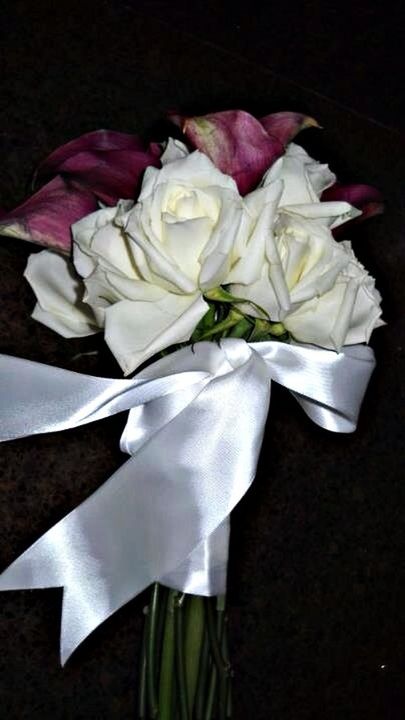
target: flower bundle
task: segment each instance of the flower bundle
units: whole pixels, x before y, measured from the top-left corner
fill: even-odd
[[[279,112],[258,120],[244,111],[228,111],[197,117],[170,116],[185,137],[145,146],[134,136],[105,130],[89,133],[56,150],[39,168],[35,180],[47,181],[30,199],[0,219],[0,232],[48,247],[29,257],[25,275],[38,299],[32,317],[67,338],[102,333],[125,376],[146,367],[120,389],[135,396],[123,406],[111,384],[92,390],[84,402],[87,411],[72,406],[69,416],[37,426],[32,432],[54,431],[129,408],[131,413],[120,446],[140,461],[159,436],[168,458],[150,457],[142,464],[143,472],[161,474],[158,465],[176,455],[177,482],[199,478],[182,515],[173,508],[173,516],[205,528],[194,535],[184,527],[184,548],[171,554],[160,545],[153,556],[155,579],[147,615],[142,659],[139,716],[164,719],[227,718],[231,713],[224,599],[230,510],[246,490],[254,475],[268,403],[262,401],[272,378],[292,391],[310,418],[323,427],[342,432],[353,430],[373,361],[363,350],[374,328],[382,325],[379,293],[372,278],[357,259],[348,240],[339,240],[344,224],[382,212],[382,199],[377,190],[365,185],[340,185],[328,166],[315,161],[294,139],[298,132],[318,123],[300,113]],[[148,492],[160,506],[160,523],[172,504],[184,502],[184,495],[165,501],[169,480],[140,492],[142,511],[148,518]],[[65,658],[92,629],[115,610],[110,594],[103,607],[70,642]],[[241,452],[242,479],[235,460],[222,468],[216,454],[219,440],[234,452],[238,442],[247,444]],[[210,423],[212,448],[203,449],[194,436],[190,418],[196,423]],[[84,546],[89,563],[106,561],[85,534],[74,562],[77,566]],[[193,437],[194,449],[212,459],[208,472],[186,453],[188,435]],[[236,390],[223,390],[228,377],[235,385],[246,418],[239,419],[237,405],[221,409]],[[146,548],[137,563],[148,565],[148,544],[155,542],[146,521],[140,538]],[[247,422],[252,412],[251,441],[239,441],[237,423]],[[24,587],[26,580],[10,580],[5,571],[0,588]],[[169,427],[185,419],[192,408],[194,413],[172,439]],[[229,475],[229,501],[215,492]],[[124,590],[115,606],[119,607],[137,592]],[[3,439],[20,436],[17,429],[1,433]],[[49,586],[57,580],[43,579],[32,587]],[[97,526],[100,546],[108,532]],[[32,567],[33,557],[27,550],[25,569]],[[82,589],[87,581],[82,574],[75,584]],[[247,398],[243,394],[243,384],[252,382]],[[162,542],[172,543],[167,526]],[[97,511],[92,509],[93,533]],[[34,376],[39,369],[23,368]]]

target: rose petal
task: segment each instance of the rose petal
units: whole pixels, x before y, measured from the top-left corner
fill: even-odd
[[[127,278],[113,272],[108,272],[98,266],[90,276],[84,280],[85,290],[83,297],[83,301],[90,306],[98,324],[101,328],[105,323],[105,314],[108,308],[114,304],[123,300],[140,300],[150,302],[157,302],[166,296],[167,292],[158,286],[141,280],[135,280],[131,278]]]
[[[196,326],[208,309],[208,305],[199,293],[181,296],[170,293],[166,293],[164,298],[159,301],[139,300],[135,301],[125,300],[114,304],[106,310],[105,323],[105,339],[112,352],[126,375],[132,372],[141,364],[161,350],[165,349],[174,344],[188,340]]]
[[[133,231],[131,221],[130,221],[126,229],[128,234],[134,242],[143,252],[151,271],[159,278],[170,284],[175,290],[179,290],[183,293],[189,294],[196,290],[196,282],[187,277],[169,254],[165,250],[164,246],[158,247],[154,247],[150,241],[139,233]]]
[[[150,196],[156,193],[157,188],[169,182],[175,182],[182,185],[204,188],[213,187],[218,187],[230,190],[236,194],[237,190],[235,182],[226,174],[221,173],[218,169],[206,155],[197,151],[195,151],[187,156],[176,161],[166,164],[158,171],[154,168],[148,168],[145,173],[142,185],[142,190],[138,198],[141,203]]]
[[[277,160],[265,175],[262,182],[264,186],[277,180],[283,180],[284,188],[280,202],[280,206],[318,202],[322,191],[335,183],[336,177],[330,170],[328,166],[315,160],[300,146],[291,142],[286,149],[285,154]]]
[[[189,152],[188,149],[184,143],[176,139],[169,137],[165,146],[165,148],[160,158],[162,166],[188,156]]]
[[[337,350],[334,329],[336,321],[343,309],[345,309],[345,315],[344,322],[349,326],[351,309],[345,306],[344,300],[347,286],[347,282],[336,282],[330,290],[299,305],[297,309],[283,318],[283,323],[297,342],[310,343],[325,348]],[[349,312],[349,318],[345,317]]]
[[[66,338],[87,336],[99,332],[93,310],[82,301],[83,287],[80,279],[76,274],[72,263],[57,253],[46,251],[29,255],[27,266],[24,275],[33,289],[38,301],[32,314],[33,318]]]
[[[76,269],[80,276],[87,277],[92,273],[101,259],[97,257],[93,257],[92,242],[94,234],[103,226],[110,225],[116,214],[116,208],[103,208],[84,217],[76,223],[72,225],[71,229],[73,241],[73,259]],[[114,226],[114,233],[120,230]]]
[[[286,111],[270,114],[260,119],[260,122],[268,134],[276,138],[286,146],[301,130],[311,127],[321,128],[315,118],[299,113]]]
[[[72,241],[70,228],[73,223],[97,209],[97,201],[94,195],[88,190],[72,182],[67,181],[61,177],[56,177],[47,184],[22,204],[0,219],[0,234],[15,237],[42,245],[54,248],[60,252],[69,253]]]
[[[270,137],[258,120],[248,113],[240,110],[231,110],[198,117],[182,118],[181,125],[183,131],[190,142],[201,151],[205,153],[222,172],[233,177],[238,186],[239,192],[243,195],[253,189],[260,181],[264,173],[283,152],[283,144],[276,138]]]
[[[38,176],[45,176],[56,174],[60,171],[61,166],[70,158],[80,153],[85,152],[110,151],[116,150],[145,151],[143,142],[135,135],[103,129],[101,129],[84,134],[77,138],[61,146],[51,153],[40,165],[37,170]],[[151,152],[157,156],[161,153],[158,144],[151,145]]]
[[[322,192],[321,201],[346,201],[361,211],[361,215],[356,220],[361,221],[380,214],[384,213],[384,203],[382,194],[375,188],[371,186],[363,184],[351,184],[345,185],[337,183]]]
[[[344,201],[331,201],[329,202],[322,202],[308,203],[293,205],[286,205],[282,208],[283,212],[292,215],[296,215],[310,219],[318,220],[322,224],[326,225],[333,229],[355,218],[359,217],[360,213],[358,209]]]
[[[268,267],[263,265],[260,277],[256,281],[249,285],[237,284],[232,284],[229,288],[232,294],[240,298],[244,298],[252,302],[265,309],[273,321],[278,321],[280,318],[280,306],[272,283],[269,276]],[[260,317],[261,315],[258,310],[251,305],[239,306],[247,314]]]
[[[257,281],[260,277],[262,268],[265,261],[267,239],[273,235],[274,220],[282,190],[282,182],[275,182],[265,188],[260,189],[249,195],[246,201],[252,216],[256,215],[256,221],[250,234],[246,231],[246,243],[239,258],[225,280],[226,284],[234,283],[250,285]],[[255,211],[255,200],[259,205],[259,199],[261,203],[260,210]]]

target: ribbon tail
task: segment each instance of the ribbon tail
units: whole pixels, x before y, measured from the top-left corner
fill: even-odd
[[[173,572],[186,588],[201,592],[203,582],[214,576],[204,571],[204,564],[215,566],[217,550],[220,567],[227,548],[227,517],[249,487],[254,478],[269,405],[270,385],[265,364],[256,354],[250,352],[250,359],[241,366],[209,383],[192,402],[154,435],[98,490],[46,533],[0,576],[0,589],[64,587],[61,636],[61,660],[63,665],[76,647],[100,624],[122,606],[155,581],[168,580]],[[204,589],[207,595],[217,591],[214,583]]]
[[[8,567],[0,576],[0,590],[37,589],[63,587],[63,598],[61,632],[61,662],[63,666],[74,650],[92,631],[130,598],[125,594],[130,586],[133,597],[150,583],[134,571],[126,578],[123,565],[116,567],[116,573],[112,572],[104,547],[97,548],[97,532],[93,534],[91,526],[91,515],[96,522],[102,508],[97,497],[99,491],[49,530]],[[122,535],[117,537],[116,548],[125,539]]]
[[[202,595],[217,595],[225,592],[229,534],[229,517],[207,538],[201,542],[179,566],[165,575],[151,579],[142,579],[134,567],[130,577],[121,577],[121,582],[128,584],[128,598],[121,596],[115,607],[111,601],[111,588],[103,573],[103,568],[96,558],[90,555],[87,548],[78,548],[73,556],[71,550],[68,561],[61,550],[71,538],[72,529],[68,519],[74,520],[73,513],[52,528],[29,548],[0,575],[0,591],[63,587],[60,657],[62,667],[76,648],[90,633],[127,601],[147,587],[153,580],[188,593]],[[81,578],[74,577],[75,566],[80,569]]]

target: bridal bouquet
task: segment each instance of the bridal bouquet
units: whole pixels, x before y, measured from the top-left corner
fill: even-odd
[[[152,585],[150,602],[147,608],[140,674],[139,717],[188,720],[231,717],[231,664],[228,656],[225,605],[230,513],[254,479],[269,404],[272,379],[290,391],[313,422],[335,432],[352,432],[375,360],[367,344],[374,328],[382,325],[379,292],[342,233],[351,223],[383,211],[380,193],[367,185],[340,185],[328,166],[315,161],[293,140],[299,131],[318,123],[298,113],[280,112],[258,120],[244,111],[226,111],[198,117],[171,116],[184,137],[146,146],[135,136],[104,130],[89,133],[54,151],[39,168],[34,181],[46,183],[26,202],[0,219],[0,233],[45,245],[47,249],[29,256],[25,275],[37,298],[32,317],[68,339],[101,333],[127,379],[96,378],[0,355],[0,379],[3,403],[0,413],[0,438],[4,440],[42,432],[54,432],[129,410],[120,448],[131,458],[95,493],[52,528],[0,575],[0,589],[64,586],[61,643],[62,664],[94,628],[141,591]]]

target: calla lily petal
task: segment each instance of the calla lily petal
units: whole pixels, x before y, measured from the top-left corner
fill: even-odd
[[[120,198],[133,198],[136,194],[141,176],[146,167],[151,165],[159,167],[162,148],[158,143],[151,143],[147,148],[138,136],[107,130],[98,130],[81,136],[58,148],[42,162],[37,171],[34,180],[48,178],[58,174],[72,179],[88,188],[104,203],[114,205]]]
[[[97,209],[98,205],[96,198],[90,191],[73,182],[64,179],[58,175],[22,204],[0,219],[0,234],[18,238],[56,249],[60,252],[68,254],[71,248],[71,232],[70,228],[73,223]]]
[[[259,121],[246,112],[237,109],[195,117],[187,118],[175,115],[171,116],[175,123],[179,125],[192,145],[207,155],[216,166],[224,173],[231,176],[237,184],[239,192],[243,195],[257,186],[266,170],[283,154],[284,148],[282,143],[276,138],[269,136]]]
[[[144,144],[138,136],[126,133],[119,132],[103,129],[101,129],[84,134],[77,138],[59,147],[48,156],[39,166],[37,170],[37,176],[47,176],[59,173],[62,165],[70,158],[80,153],[86,152],[111,151],[118,150],[145,151]],[[150,148],[151,152],[157,156],[161,153],[158,144],[153,144]]]
[[[357,220],[364,220],[384,212],[384,204],[383,197],[379,190],[371,186],[363,184],[351,184],[345,185],[337,183],[323,191],[321,201],[346,201],[363,212]]]
[[[304,114],[295,112],[284,111],[276,113],[270,114],[260,119],[261,124],[268,134],[278,139],[283,145],[287,145],[302,130],[311,127],[321,128],[318,122],[313,118]]]
[[[72,156],[59,166],[59,171],[63,176],[72,178],[89,189],[103,202],[110,205],[114,205],[122,198],[128,199],[136,196],[141,178],[146,167],[153,166],[158,167],[160,163],[158,157],[154,154],[146,151],[126,150],[113,150],[108,152],[96,151],[84,151]]]

